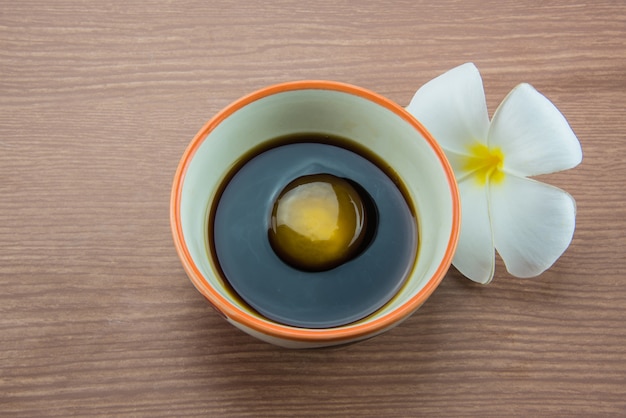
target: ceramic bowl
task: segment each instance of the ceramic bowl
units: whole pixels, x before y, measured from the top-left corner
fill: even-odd
[[[441,148],[423,126],[403,108],[392,101],[363,88],[331,81],[306,80],[269,86],[246,96],[229,105],[205,124],[192,140],[182,157],[176,173],[171,194],[170,220],[175,246],[185,271],[196,288],[227,321],[247,333],[270,343],[290,348],[310,348],[350,343],[375,336],[397,325],[421,306],[438,286],[450,266],[456,246],[460,227],[460,207],[457,186],[453,172]],[[250,150],[271,139],[302,132],[321,132],[354,140],[388,164],[404,184],[408,199],[417,212],[419,228],[419,244],[414,265],[401,289],[389,302],[372,314],[356,322],[331,328],[313,329],[284,325],[265,318],[242,302],[222,278],[219,267],[211,255],[210,242],[207,238],[208,212],[229,170]]]

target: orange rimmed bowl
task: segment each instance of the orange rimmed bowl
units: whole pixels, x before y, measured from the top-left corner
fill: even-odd
[[[232,103],[208,121],[192,140],[182,157],[174,178],[170,204],[170,220],[175,246],[185,271],[196,288],[230,323],[251,335],[277,345],[294,348],[311,348],[349,343],[375,336],[399,324],[423,304],[441,282],[451,263],[456,246],[460,227],[460,203],[454,174],[439,145],[418,121],[399,105],[375,93],[359,87],[331,81],[308,80],[277,84],[257,91]],[[387,163],[402,181],[412,205],[417,211],[420,241],[414,266],[401,289],[386,305],[362,320],[346,325],[331,328],[313,329],[288,326],[269,320],[248,307],[225,282],[212,256],[207,237],[208,211],[230,169],[250,150],[277,137],[307,132],[318,132],[352,139]]]

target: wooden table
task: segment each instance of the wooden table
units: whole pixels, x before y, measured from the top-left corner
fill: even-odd
[[[64,1],[5,1],[0,10],[0,416],[10,416],[463,416],[601,416],[626,414],[626,116],[626,4],[622,1],[343,1],[124,1],[102,2]],[[584,161],[578,168],[541,178],[570,192],[578,203],[577,231],[571,246],[553,268],[534,280],[509,277],[500,260],[492,285],[474,285],[452,269],[428,302],[406,322],[383,336],[341,349],[290,351],[260,342],[232,327],[211,310],[187,278],[173,248],[168,218],[170,185],[179,159],[192,136],[215,112],[242,95],[272,83],[303,78],[329,79],[362,85],[405,105],[419,86],[448,69],[473,60],[482,72],[490,113],[516,83],[529,81],[564,112],[583,145]]]

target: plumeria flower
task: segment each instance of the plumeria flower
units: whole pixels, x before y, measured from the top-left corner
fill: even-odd
[[[571,243],[575,227],[576,206],[573,198],[563,190],[534,180],[529,177],[573,168],[582,161],[582,152],[580,144],[565,118],[549,100],[528,84],[520,84],[512,90],[499,106],[490,121],[488,115],[482,80],[476,67],[471,62],[453,69],[429,82],[418,90],[407,108],[431,133],[443,148],[455,172],[461,197],[462,221],[459,243],[452,264],[463,274],[474,281],[485,284],[493,280],[496,249],[510,274],[519,277],[534,277],[545,271],[558,259]]]

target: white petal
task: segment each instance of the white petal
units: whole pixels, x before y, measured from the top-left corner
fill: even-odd
[[[565,191],[549,185],[529,179],[508,175],[503,183],[491,185],[490,202],[495,246],[510,273],[518,277],[534,277],[546,270],[559,258],[569,245],[572,239],[575,227],[576,208],[574,199]]]
[[[489,133],[488,142],[490,147],[499,147],[505,156],[504,169],[522,176],[531,176],[559,171],[575,167],[582,161],[582,152],[580,143],[565,118],[552,102],[528,84],[520,84],[510,92],[500,105],[494,114]]]
[[[479,141],[485,144],[489,127],[489,121],[481,76],[473,63],[466,63],[441,75],[422,86],[415,94],[407,109],[414,116],[423,124],[444,149],[462,154],[467,154],[468,145]]]
[[[495,254],[492,231],[490,221],[488,202],[488,188],[478,186],[472,178],[459,182],[459,190],[461,198],[462,220],[458,245],[452,264],[464,275],[473,281],[485,284],[489,283],[493,278],[495,265]]]

